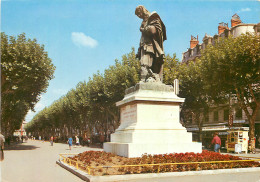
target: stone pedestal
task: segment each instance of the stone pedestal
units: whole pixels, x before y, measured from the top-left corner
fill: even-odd
[[[126,95],[122,101],[117,102],[117,104],[120,108],[120,113],[121,123],[118,129],[111,136],[111,142],[104,143],[104,151],[109,152],[126,157],[140,157],[143,153],[152,154],[178,153],[183,152],[193,152],[198,153],[202,152],[202,143],[192,142],[192,133],[188,133],[186,129],[179,123],[179,105],[185,100],[174,94],[173,87],[160,83],[138,83],[137,85],[126,90]]]

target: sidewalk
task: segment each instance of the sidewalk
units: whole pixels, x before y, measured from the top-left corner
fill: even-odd
[[[260,149],[256,148],[256,153],[254,154],[250,153],[244,154],[246,153],[238,153],[240,154],[234,153],[220,153],[223,154],[228,154],[236,156],[249,157],[256,157],[260,158]]]
[[[1,172],[1,178],[2,182],[65,182],[82,182],[82,180],[76,176],[65,170],[56,164],[56,162],[59,158],[59,153],[80,153],[89,150],[103,150],[101,149],[92,148],[86,147],[77,147],[73,146],[71,151],[67,144],[55,143],[51,146],[50,142],[44,142],[36,140],[28,140],[28,143],[22,143],[15,145],[7,146],[4,151],[5,157],[4,161],[0,162]]]

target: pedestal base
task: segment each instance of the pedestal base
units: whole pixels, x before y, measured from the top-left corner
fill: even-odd
[[[129,158],[136,157],[140,157],[144,154],[152,154],[152,155],[156,154],[183,153],[188,152],[201,153],[202,151],[202,147],[201,143],[194,142],[184,143],[172,143],[168,144],[158,143],[124,143],[106,142],[108,143],[104,143],[104,148],[106,152],[108,152],[116,154],[120,156],[128,157]]]
[[[123,100],[117,103],[117,106],[120,106],[120,113],[121,123],[118,129],[111,136],[111,142],[104,143],[104,151],[109,152],[126,157],[140,157],[144,154],[155,154],[178,153],[193,152],[198,153],[202,153],[202,144],[200,143],[192,142],[192,134],[187,132],[186,128],[181,125],[179,121],[179,107],[180,103],[184,102],[184,99],[178,97],[174,93],[172,87],[161,83],[140,83],[126,91],[126,94]]]

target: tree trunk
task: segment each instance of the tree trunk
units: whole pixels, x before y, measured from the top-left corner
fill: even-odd
[[[198,126],[199,130],[198,136],[199,134],[198,138],[198,142],[201,142],[202,140],[202,121],[201,123],[200,119],[199,115],[200,117],[200,112],[196,112],[195,115],[195,120]]]
[[[249,148],[251,152],[255,152],[255,139],[254,141],[255,135],[255,121],[251,118],[249,121]]]
[[[236,89],[236,95],[238,99],[238,101],[241,107],[245,113],[247,117],[249,124],[249,149],[251,152],[255,152],[255,121],[257,112],[260,108],[260,102],[257,102],[253,93],[252,91],[251,94],[253,97],[254,102],[256,103],[256,107],[252,108],[252,106],[250,109],[252,110],[252,114],[251,115],[248,109],[249,109],[249,103],[247,105],[246,102],[249,99],[245,100],[245,98],[243,92],[240,93],[238,89]],[[250,88],[250,85],[249,86]]]
[[[260,108],[260,105],[256,105],[258,106],[254,109],[252,114],[251,117],[248,117],[249,125],[249,147],[254,154],[255,150],[255,121],[257,112]]]

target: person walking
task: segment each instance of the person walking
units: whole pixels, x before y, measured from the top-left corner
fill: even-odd
[[[69,149],[71,150],[72,143],[73,141],[72,137],[69,137],[68,139]]]
[[[219,152],[220,153],[221,139],[219,137],[217,131],[214,135],[213,140],[212,138],[211,144],[214,144],[214,150],[215,152]]]
[[[3,148],[4,150],[4,144],[5,140],[4,136],[0,133],[0,145],[1,149],[0,154],[0,161],[3,161],[4,159],[4,153]]]
[[[51,146],[53,146],[53,141],[54,139],[52,135],[50,139]]]
[[[79,138],[78,136],[75,136],[76,145],[79,146],[80,145]]]

